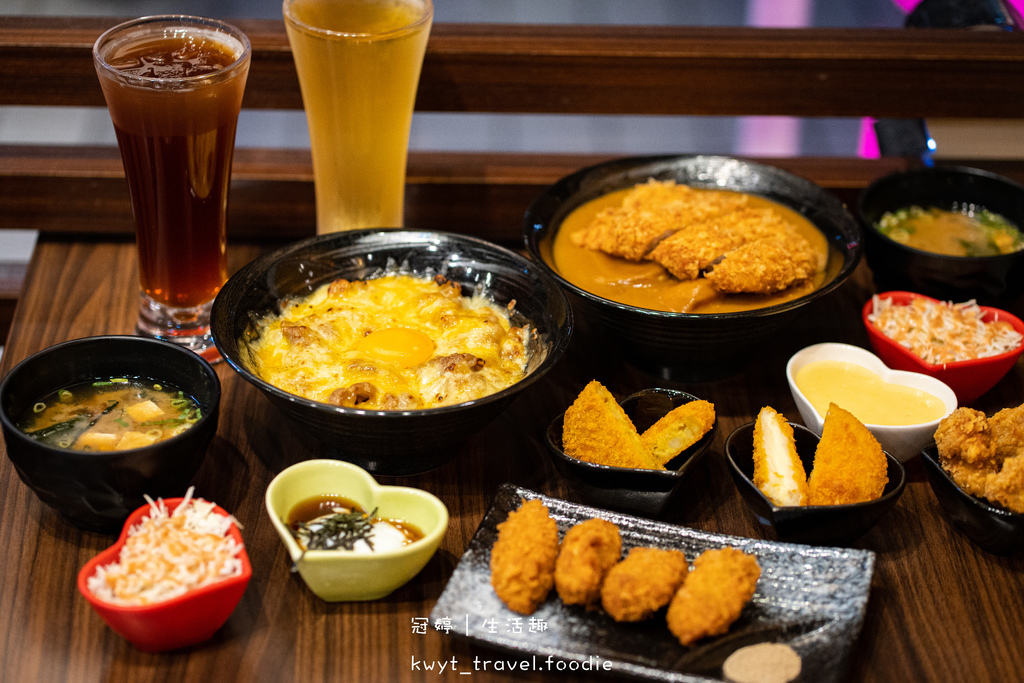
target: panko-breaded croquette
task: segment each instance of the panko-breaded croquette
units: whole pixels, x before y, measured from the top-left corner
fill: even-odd
[[[569,456],[592,463],[629,468],[664,469],[663,465],[659,464],[645,447],[630,419],[608,390],[595,379],[586,386],[566,412],[564,418],[562,442],[564,452]]]
[[[646,620],[669,602],[685,579],[690,568],[682,551],[643,547],[636,547],[631,549],[626,558],[611,568],[605,578],[601,591],[601,606],[612,618],[620,622],[634,622]]]
[[[621,559],[621,540],[618,528],[615,524],[598,518],[594,518],[575,525],[564,536],[555,566],[555,587],[562,601],[569,605],[581,605],[594,609],[599,603],[601,587],[607,573]]]
[[[694,562],[694,567],[672,599],[666,616],[669,629],[685,647],[705,637],[724,634],[739,617],[744,607],[754,594],[761,570],[755,557],[733,548],[704,551]]]
[[[518,509],[510,512],[506,520],[497,526],[498,537],[492,548],[490,561],[491,583],[500,599],[511,609],[525,615],[532,614],[547,596],[554,584],[555,565],[559,550],[559,542],[557,524],[550,516],[546,507],[539,499],[523,502]]]
[[[875,436],[852,413],[831,402],[826,414],[820,439],[815,452],[814,463],[808,483],[810,505],[836,505],[858,503],[874,500],[880,497],[888,480],[887,472],[888,466],[887,459]]]
[[[817,259],[808,241],[795,233],[784,237],[774,237],[748,242],[724,255],[723,259],[705,276],[716,290],[727,293],[745,293],[768,294],[782,291],[813,276],[818,268]]]
[[[784,416],[767,405],[760,410],[756,420],[753,434],[754,484],[773,504],[780,506],[797,506],[806,504],[808,497],[807,475],[796,449],[793,429]]]
[[[659,464],[664,465],[701,439],[712,427],[715,421],[715,410],[713,404],[703,399],[684,404],[670,411],[642,434],[641,439],[644,445]]]

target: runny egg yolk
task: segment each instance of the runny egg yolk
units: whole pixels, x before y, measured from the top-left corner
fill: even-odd
[[[401,327],[396,327],[375,331],[364,337],[357,343],[356,349],[374,359],[395,364],[406,368],[415,366],[427,360],[432,356],[435,346],[431,338],[419,331]]]

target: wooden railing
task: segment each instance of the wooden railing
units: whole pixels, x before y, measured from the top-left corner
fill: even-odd
[[[708,115],[1024,117],[1024,36],[1012,33],[929,30],[766,29],[667,27],[597,27],[439,24],[432,30],[417,100],[418,111]],[[522,211],[541,188],[566,173],[605,157],[572,155],[441,153],[414,153],[409,162],[406,225],[468,232],[505,243],[518,243]],[[0,228],[33,228],[46,232],[131,233],[127,193],[115,148],[47,146],[4,146],[0,148]],[[117,18],[0,18],[0,105],[104,106],[91,61],[91,44]],[[236,157],[229,231],[232,237],[299,237],[313,232],[314,217],[309,150],[245,149]],[[237,21],[251,39],[254,52],[244,107],[301,109],[301,98],[282,22]],[[849,198],[873,178],[904,162],[900,160],[789,159],[772,161]],[[1020,164],[1008,163],[998,169],[1016,176],[1022,173]],[[666,140],[665,153],[687,152]]]

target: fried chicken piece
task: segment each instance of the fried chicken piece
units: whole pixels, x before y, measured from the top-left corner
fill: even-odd
[[[809,243],[803,237],[794,233],[783,237],[773,237],[749,242],[727,253],[721,261],[705,276],[718,291],[729,293],[748,293],[769,294],[782,291],[813,276],[818,268],[818,261]]]
[[[540,500],[524,501],[518,509],[510,512],[506,520],[497,526],[498,537],[493,546],[490,559],[491,583],[500,599],[511,609],[522,614],[532,614],[549,593],[554,583],[555,565],[559,550],[558,530],[556,523],[550,516],[547,509]]]
[[[760,410],[755,423],[753,438],[754,484],[776,506],[798,506],[807,504],[808,494],[807,477],[801,460],[796,450],[793,428],[783,416],[770,407],[766,406]]]
[[[995,456],[995,450],[990,422],[983,412],[965,407],[959,407],[939,423],[934,436],[941,465],[953,479],[955,483],[971,495],[984,495],[987,477],[998,472],[998,461]]]
[[[992,445],[997,459],[1000,463],[1007,458],[1024,455],[1024,405],[1016,407],[1003,409],[994,414],[989,420],[992,437]]]
[[[769,237],[787,235],[787,224],[779,213],[770,208],[746,207],[685,228],[663,239],[650,253],[648,258],[660,264],[676,277],[682,280],[696,279],[700,273],[728,253],[748,242]]]
[[[555,587],[563,603],[570,605],[583,605],[592,609],[599,603],[601,587],[607,573],[621,559],[621,541],[618,526],[605,520],[594,518],[575,525],[564,536],[555,567]]]
[[[753,596],[761,571],[756,558],[739,550],[729,547],[716,550],[707,550],[694,561],[694,567],[672,599],[667,614],[668,627],[683,646],[688,646],[704,637],[725,634],[732,623],[738,619],[744,607]]]
[[[983,496],[993,502],[998,504],[1011,511],[1017,513],[1024,514],[1024,455],[1017,455],[1005,459],[998,473],[988,474],[985,479]]]
[[[608,571],[601,589],[601,603],[604,610],[615,620],[621,622],[634,622],[646,620],[669,602],[685,579],[689,569],[684,553],[679,551],[645,547],[633,547],[625,559],[614,566]]]
[[[659,464],[664,465],[701,439],[712,427],[715,421],[715,409],[713,404],[707,401],[701,400],[689,402],[674,409],[661,418],[641,435],[641,440],[645,447]]]
[[[888,466],[887,459],[877,439],[853,414],[834,403],[830,403],[824,422],[821,438],[816,449],[813,467],[808,483],[810,505],[833,505],[857,503],[874,500],[880,497],[888,480],[887,472]]]
[[[627,415],[608,390],[596,380],[588,384],[565,413],[563,429],[563,449],[568,456],[589,462],[620,467],[654,469],[664,469],[645,448],[638,433]]]

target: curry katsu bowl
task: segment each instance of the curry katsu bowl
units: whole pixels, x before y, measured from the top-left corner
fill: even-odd
[[[861,255],[861,230],[839,200],[817,185],[777,168],[723,156],[661,156],[615,160],[580,170],[546,189],[525,214],[524,235],[527,250],[570,294],[576,311],[621,346],[625,356],[640,367],[681,370],[711,365],[733,365],[793,321],[806,305],[829,294],[851,274]]]
[[[23,482],[44,502],[77,526],[102,532],[115,532],[132,511],[146,504],[146,498],[181,496],[199,468],[217,427],[221,385],[215,371],[205,360],[187,349],[159,340],[129,336],[104,336],[75,339],[44,349],[15,366],[0,383],[0,418],[8,455]]]
[[[457,456],[460,445],[503,411],[513,399],[551,369],[567,347],[572,328],[572,314],[563,291],[543,268],[513,252],[480,239],[441,232],[401,230],[360,230],[313,237],[275,251],[248,263],[229,280],[215,301],[211,328],[219,350],[230,365],[302,429],[325,444],[328,456],[352,462],[376,474],[405,475],[428,471]]]
[[[1024,186],[1000,175],[974,168],[950,166],[921,169],[890,174],[873,182],[861,195],[858,205],[858,216],[865,232],[866,256],[878,290],[907,290],[944,300],[963,301],[974,298],[979,304],[1007,309],[1019,315],[1024,311],[1024,196]]]

